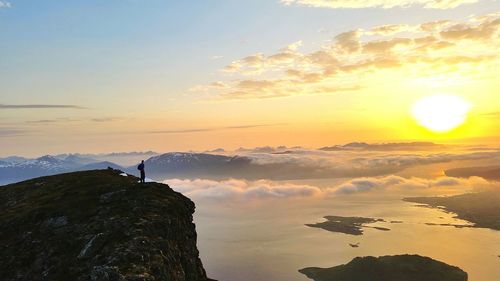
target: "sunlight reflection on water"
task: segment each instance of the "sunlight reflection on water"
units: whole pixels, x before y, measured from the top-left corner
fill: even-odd
[[[346,196],[326,199],[307,199],[263,200],[242,204],[197,202],[197,210],[195,216],[198,234],[198,244],[202,259],[210,277],[221,281],[228,280],[236,281],[309,280],[297,271],[307,266],[330,267],[348,262],[356,256],[376,256],[402,254],[419,254],[457,266],[468,272],[470,281],[493,281],[500,274],[499,259],[500,249],[500,232],[487,229],[446,227],[425,225],[428,223],[468,224],[465,221],[454,219],[453,215],[434,209],[419,207],[415,204],[401,201],[401,196],[376,197],[358,196]],[[356,216],[381,218],[387,221],[372,224],[392,229],[388,232],[365,227],[363,236],[355,236],[329,232],[321,229],[307,227],[303,224],[323,221],[324,215]],[[350,247],[349,243],[360,243],[359,248]],[[390,223],[390,221],[402,221],[402,223]]]

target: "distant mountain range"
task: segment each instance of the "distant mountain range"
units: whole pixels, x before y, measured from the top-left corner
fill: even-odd
[[[162,180],[170,178],[203,178],[216,179],[231,178],[260,179],[264,178],[271,179],[279,179],[325,177],[326,173],[316,170],[315,166],[305,167],[295,163],[259,163],[252,158],[244,156],[229,156],[205,153],[172,152],[151,157],[145,161],[147,177],[157,180]],[[111,161],[101,161],[80,155],[53,156],[48,155],[35,159],[27,159],[21,162],[10,162],[0,158],[0,185],[16,182],[42,176],[68,172],[99,169],[110,167],[124,171],[131,174],[137,174],[136,166],[139,160],[132,165],[123,166]]]
[[[152,157],[145,162],[148,177],[159,180],[171,178],[195,178],[216,179],[239,178],[251,180],[265,179],[276,180],[283,180],[346,177],[373,176],[386,174],[388,170],[380,169],[360,169],[358,168],[351,170],[334,166],[326,166],[319,162],[312,161],[308,163],[286,158],[279,161],[260,161],[258,157],[250,156],[231,156],[202,153],[189,153],[173,152]],[[287,154],[294,153],[292,151],[280,154]],[[268,153],[268,155],[276,155],[276,153]]]
[[[61,173],[99,169],[104,169],[108,167],[134,173],[136,171],[134,167],[136,163],[159,154],[152,151],[145,152],[129,152],[101,154],[69,154],[47,155],[37,158],[32,159],[16,156],[11,156],[0,159],[0,185],[3,185],[42,176],[52,175]]]
[[[251,173],[250,168],[254,165],[249,157],[235,156],[228,156],[204,153],[188,153],[174,152],[152,157],[144,162],[147,168],[147,172],[150,177],[157,178],[166,178],[174,176],[187,177],[208,177],[212,178],[233,176],[234,178],[243,173]]]
[[[108,166],[117,169],[124,169],[124,168],[114,163],[105,161],[101,162],[87,158],[83,158],[71,155],[63,159],[55,156],[46,155],[35,159],[26,159],[23,161],[15,161],[9,162],[9,158],[0,159],[0,184],[6,184],[42,176],[52,175],[60,173],[86,170],[101,169],[107,168]]]
[[[79,162],[80,163],[87,163],[87,164],[96,162],[107,161],[115,163],[121,166],[130,166],[142,160],[145,160],[153,156],[159,155],[159,153],[152,151],[148,151],[144,152],[124,152],[114,153],[92,154],[78,154],[80,153],[72,154],[63,154],[55,155],[54,157],[61,159]]]
[[[470,167],[450,169],[445,171],[445,175],[452,177],[460,177],[465,178],[474,176],[481,177],[486,179],[495,180],[500,180],[500,166],[487,166],[483,167]]]
[[[164,179],[170,177],[199,177],[213,173],[215,177],[229,177],[232,175],[238,175],[237,170],[247,170],[251,165],[251,159],[237,156],[233,157],[204,153],[179,153],[181,152],[168,153],[156,156],[158,153],[149,152],[145,153],[116,153],[103,155],[73,154],[48,155],[33,159],[29,159],[20,157],[8,157],[0,159],[0,185],[12,183],[37,177],[69,172],[100,169],[104,169],[108,167],[121,170],[133,174],[137,173],[136,165],[141,161],[138,159],[146,159],[146,165],[148,177],[159,179]],[[140,157],[129,165],[120,165],[112,161],[101,161],[102,158],[112,159],[129,157],[127,156]],[[149,155],[153,155],[153,157],[145,157]]]
[[[329,155],[324,151],[359,151],[430,150],[444,147],[443,145],[425,142],[373,144],[357,142],[344,145],[325,147],[318,150],[308,150],[298,147],[289,148],[285,147],[262,147],[254,149],[240,149],[230,156],[221,149],[209,153],[173,152],[161,154],[152,151],[142,152],[99,154],[71,154],[47,155],[35,159],[31,159],[15,156],[0,158],[0,185],[16,182],[36,177],[68,172],[99,169],[110,167],[132,174],[138,174],[136,167],[141,160],[145,160],[147,177],[156,180],[162,180],[172,178],[194,179],[198,178],[215,179],[239,178],[251,180],[263,179],[282,180],[324,178],[344,178],[385,175],[396,172],[411,166],[446,161],[450,161],[445,157],[441,159],[419,159],[415,156],[399,158],[395,156],[372,160],[355,159],[355,163],[345,164],[332,164],[315,157],[318,152],[326,159]]]

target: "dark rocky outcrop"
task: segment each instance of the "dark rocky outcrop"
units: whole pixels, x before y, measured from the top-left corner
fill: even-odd
[[[357,257],[347,264],[325,269],[321,268],[306,268],[298,271],[304,274],[309,278],[318,281],[424,281],[467,281],[468,277],[467,273],[457,267],[448,265],[430,258],[416,255],[401,255],[397,256],[369,257]]]
[[[192,201],[163,184],[156,183],[138,184],[137,178],[130,176],[122,176],[120,171],[108,169],[63,174],[35,179],[5,186],[0,188],[0,264],[1,280],[19,280],[134,281],[151,281],[155,280],[182,281],[208,281],[196,245],[197,238],[192,218],[195,207]]]

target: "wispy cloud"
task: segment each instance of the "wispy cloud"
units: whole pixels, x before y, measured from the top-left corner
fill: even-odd
[[[188,129],[166,130],[150,131],[147,133],[156,134],[172,134],[193,133],[204,132],[217,131],[226,130],[245,129],[274,126],[285,125],[284,123],[279,123],[281,124],[262,124],[244,125],[228,126],[224,127],[210,128],[200,128]]]
[[[497,51],[500,47],[500,13],[495,13],[477,17],[471,17],[463,21],[441,20],[414,25],[400,24],[377,26],[367,29],[356,29],[337,34],[332,41],[311,52],[300,52],[302,42],[293,43],[270,55],[259,52],[234,61],[222,69],[221,78],[209,84],[193,87],[192,90],[217,99],[258,99],[317,94],[330,94],[348,91],[357,91],[370,86],[371,81],[383,73],[385,77],[404,74],[407,79],[418,79],[440,75],[450,75],[465,76],[469,79],[481,78],[492,73],[481,69],[489,69],[493,71],[500,68],[500,56]]]
[[[274,124],[266,124],[248,125],[230,126],[223,128],[224,129],[244,129],[249,128],[266,127],[273,126],[288,125],[285,123],[278,123]]]
[[[26,134],[28,131],[23,129],[13,128],[0,128],[0,137],[17,136]]]
[[[63,118],[50,119],[46,119],[32,120],[26,121],[26,123],[31,124],[46,124],[57,123],[72,122],[79,121],[79,119],[68,118],[66,117],[61,117]]]
[[[188,129],[170,130],[166,130],[150,131],[147,133],[156,134],[176,134],[189,133],[193,133],[202,132],[213,131],[217,129],[203,129],[199,128],[201,129]]]
[[[60,120],[52,119],[43,119],[39,120],[34,120],[26,121],[26,123],[31,124],[40,124],[53,123],[60,122]]]
[[[103,123],[106,122],[110,122],[115,121],[120,119],[122,118],[116,117],[103,117],[99,118],[94,118],[90,119],[90,121],[95,122]]]
[[[66,122],[85,121],[101,123],[110,122],[122,119],[123,118],[115,117],[102,117],[86,119],[78,119],[63,117],[65,118],[48,119],[44,119],[36,120],[26,121],[26,123],[38,124],[47,123],[62,123]]]
[[[50,104],[0,104],[0,109],[87,109],[87,108],[80,106],[74,105],[70,105]]]
[[[294,4],[303,6],[327,8],[370,8],[375,7],[388,9],[389,8],[418,6],[431,9],[448,9],[457,7],[464,4],[468,4],[478,2],[478,0],[445,0],[447,1],[439,0],[355,0],[357,1],[349,0],[281,0],[280,2],[286,5],[290,5]]]
[[[6,1],[0,1],[0,8],[11,8],[12,6],[10,2]]]

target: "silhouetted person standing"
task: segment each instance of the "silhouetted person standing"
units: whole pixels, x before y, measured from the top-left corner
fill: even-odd
[[[140,164],[137,166],[139,167],[137,167],[140,172],[140,183],[145,183],[145,169],[144,160],[142,160]]]

